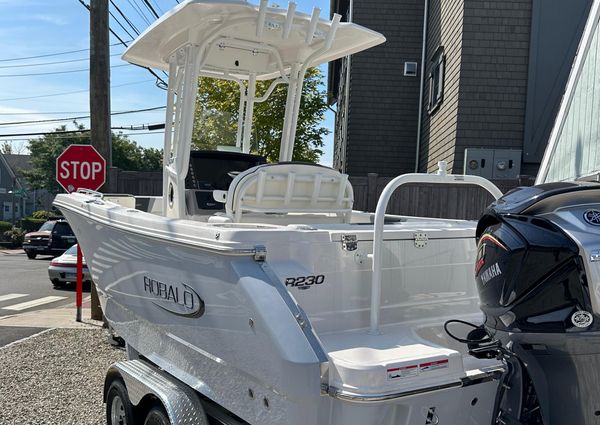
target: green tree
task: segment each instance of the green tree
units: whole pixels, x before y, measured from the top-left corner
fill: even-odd
[[[5,140],[0,148],[0,152],[4,154],[12,154],[12,146],[10,142],[6,141]]]
[[[129,171],[158,171],[162,169],[162,150],[151,148],[144,148],[140,146],[134,141],[129,140],[127,136],[120,132],[117,134],[113,133],[112,138],[112,154],[113,166]]]
[[[75,123],[76,129],[73,133],[62,133],[67,130],[67,126],[63,125],[40,137],[28,140],[28,147],[30,154],[32,169],[23,172],[31,189],[45,189],[52,193],[63,191],[55,179],[56,171],[56,159],[70,144],[90,144],[90,134],[82,125]],[[162,150],[141,147],[122,133],[112,133],[113,154],[113,166],[129,171],[157,171],[162,169]]]
[[[217,145],[235,145],[239,103],[239,85],[234,82],[202,77],[197,98],[192,144],[197,149],[215,149]],[[324,137],[330,132],[321,125],[327,107],[325,93],[321,91],[323,77],[318,68],[311,68],[307,72],[304,84],[293,154],[293,160],[317,162],[323,153]],[[278,86],[265,102],[255,104],[254,113],[251,152],[266,156],[270,162],[278,161],[287,94],[287,85],[283,84]],[[270,81],[257,82],[257,97],[262,96],[270,86]]]

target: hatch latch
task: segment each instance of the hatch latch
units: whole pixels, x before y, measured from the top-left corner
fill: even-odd
[[[342,240],[342,249],[345,251],[353,251],[357,250],[357,236],[355,235],[342,235],[341,242]]]
[[[424,232],[415,232],[413,236],[414,240],[414,246],[417,248],[424,248],[427,246],[428,242],[428,237],[426,233]]]

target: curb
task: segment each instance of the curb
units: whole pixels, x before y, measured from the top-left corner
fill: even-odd
[[[0,255],[6,256],[23,254],[24,256],[25,252],[21,249],[9,249],[5,250],[0,250]]]
[[[104,322],[90,319],[92,310],[88,307],[82,307],[82,322],[76,322],[76,308],[74,304],[64,307],[60,307],[41,310],[37,310],[0,317],[0,327],[23,327],[56,328],[87,329],[102,327]],[[89,304],[89,297],[83,300],[83,305]]]

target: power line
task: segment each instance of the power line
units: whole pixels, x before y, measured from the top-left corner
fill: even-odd
[[[142,19],[143,20],[144,20],[147,25],[150,25],[150,22],[146,16],[143,12],[143,10],[134,2],[131,1],[133,0],[127,0],[127,1],[130,5]]]
[[[157,4],[156,0],[152,0],[158,11],[162,14],[164,14],[164,12],[160,7],[158,3]]]
[[[8,122],[0,123],[0,126],[8,126],[30,124],[36,124],[57,122],[66,121],[75,121],[81,119],[86,119],[90,118],[90,114],[85,116],[81,116],[62,118],[42,120],[21,121],[15,122]],[[125,111],[119,112],[115,112],[110,114],[111,116],[131,114],[136,113],[153,111],[167,108],[164,106],[155,107],[142,109]]]
[[[58,135],[62,134],[85,133],[92,131],[89,129],[81,129],[79,130],[73,130],[55,131],[39,132],[27,133],[5,134],[0,134],[0,137],[25,136],[41,136],[51,134],[58,134]]]
[[[0,99],[1,102],[8,101],[21,100],[36,99],[41,98],[58,96],[89,92],[89,88],[84,90],[80,90],[67,92],[63,92],[43,95],[29,96],[25,97],[9,98]],[[140,84],[153,81],[151,80],[145,80],[141,81],[126,83],[111,86],[111,89],[120,87]]]
[[[32,56],[15,58],[1,59],[0,58],[0,62],[7,62],[25,60],[47,57],[57,56],[83,52],[91,50],[88,47],[87,49],[83,49],[67,51],[47,54]],[[122,43],[115,43],[110,45],[111,47],[119,45]],[[128,40],[129,43],[132,40]]]
[[[143,135],[147,135],[164,134],[164,131],[154,131],[150,132],[146,131],[144,132],[136,132],[128,133],[118,132],[124,136]],[[75,135],[59,135],[55,136],[56,139],[79,138],[89,138],[89,135],[79,135],[73,134]],[[8,142],[29,141],[31,138],[11,138],[9,139],[4,139],[0,141],[4,142]],[[53,133],[45,133],[39,135],[51,134],[55,134]],[[1,138],[6,136],[0,136]]]
[[[87,58],[75,59],[71,60],[59,61],[39,63],[26,64],[18,65],[10,65],[0,66],[0,69],[17,68],[29,67],[38,66],[43,66],[69,63],[85,61],[89,61],[89,57]],[[110,55],[111,57],[118,56],[119,56],[123,53],[118,53]]]
[[[158,88],[165,90],[168,88],[168,84],[154,72],[154,71],[147,67],[142,67],[152,74],[157,80],[155,84]],[[109,30],[125,47],[128,47],[127,43],[112,29],[110,27]],[[88,12],[90,11],[90,7],[82,0],[78,0],[80,4],[88,10]]]
[[[141,34],[139,30],[129,19],[116,4],[113,0],[109,0],[112,5],[117,11],[125,20],[135,33],[138,35]]]
[[[5,78],[10,77],[12,78],[17,77],[36,76],[53,75],[73,73],[88,71],[91,69],[86,68],[84,69],[80,69],[64,71],[47,72],[41,73],[16,74],[4,74],[0,75],[0,78]],[[117,68],[131,65],[129,62],[124,64],[111,66],[110,68]]]
[[[68,114],[89,114],[89,111],[52,111],[50,112],[18,112],[4,113],[0,113],[0,116],[5,115],[19,115],[17,116],[26,115],[45,115]],[[166,107],[164,106],[160,107],[156,107],[131,111],[117,111],[112,114],[114,115],[118,115],[127,113],[140,112],[150,111],[163,109]]]
[[[80,129],[78,130],[68,130],[50,131],[42,132],[24,133],[4,134],[0,134],[0,137],[8,138],[23,136],[34,136],[57,135],[62,135],[80,133],[88,133],[92,130],[88,129]],[[111,127],[111,129],[115,129],[119,130],[124,129],[129,129],[131,128],[117,127]],[[149,134],[149,133],[141,133],[144,134]],[[163,126],[159,128],[164,128]],[[150,133],[151,135],[155,133]]]
[[[112,127],[112,129],[127,130],[147,130],[151,131],[165,128],[165,123],[158,123],[156,124],[142,124],[126,126],[122,126]]]
[[[134,37],[121,23],[114,15],[110,10],[109,12],[110,15],[113,19],[125,32],[129,37],[134,38]]]
[[[159,16],[151,4],[150,4],[149,0],[143,0],[146,6],[151,12],[155,17],[157,20],[159,17]]]

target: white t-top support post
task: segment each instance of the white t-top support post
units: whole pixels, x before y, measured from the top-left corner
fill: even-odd
[[[373,243],[372,266],[372,277],[370,323],[369,334],[380,334],[379,324],[380,320],[381,294],[382,270],[382,247],[384,240],[383,234],[384,230],[385,213],[390,199],[395,190],[401,186],[408,183],[464,184],[475,185],[479,186],[485,189],[497,200],[502,196],[502,192],[493,183],[479,176],[465,175],[456,175],[446,174],[447,164],[442,161],[438,163],[439,169],[438,174],[423,174],[415,173],[402,175],[394,179],[384,188],[378,201],[375,214]]]
[[[242,139],[244,123],[244,113],[246,105],[246,90],[244,84],[240,82],[239,84],[240,88],[240,99],[238,111],[238,118],[236,136],[236,147],[241,149],[242,145]]]
[[[341,17],[339,14],[334,14],[331,26],[321,48],[314,52],[301,63],[293,63],[290,73],[283,132],[281,144],[279,162],[292,161],[295,137],[299,112],[301,101],[304,77],[309,66],[315,58],[327,51],[331,48]],[[311,24],[308,23],[309,29]]]
[[[185,180],[189,163],[189,152],[191,148],[191,143],[195,110],[195,103],[199,73],[198,69],[198,47],[188,46],[177,51],[170,59],[169,89],[167,107],[164,145],[163,186],[163,212],[166,217],[181,218],[185,217]],[[176,131],[170,131],[173,125]]]
[[[245,112],[243,135],[242,150],[245,153],[249,153],[251,147],[252,125],[254,105],[255,101],[256,81],[256,75],[257,74],[253,73],[249,75],[246,99]]]
[[[290,136],[292,130],[293,120],[293,113],[295,101],[295,97],[297,94],[297,88],[300,83],[298,80],[298,75],[300,68],[300,64],[293,63],[289,77],[288,90],[285,111],[284,122],[280,147],[280,151],[279,162],[291,161],[291,155],[288,155],[289,150],[293,152],[293,142]],[[291,144],[291,148],[288,146]]]

